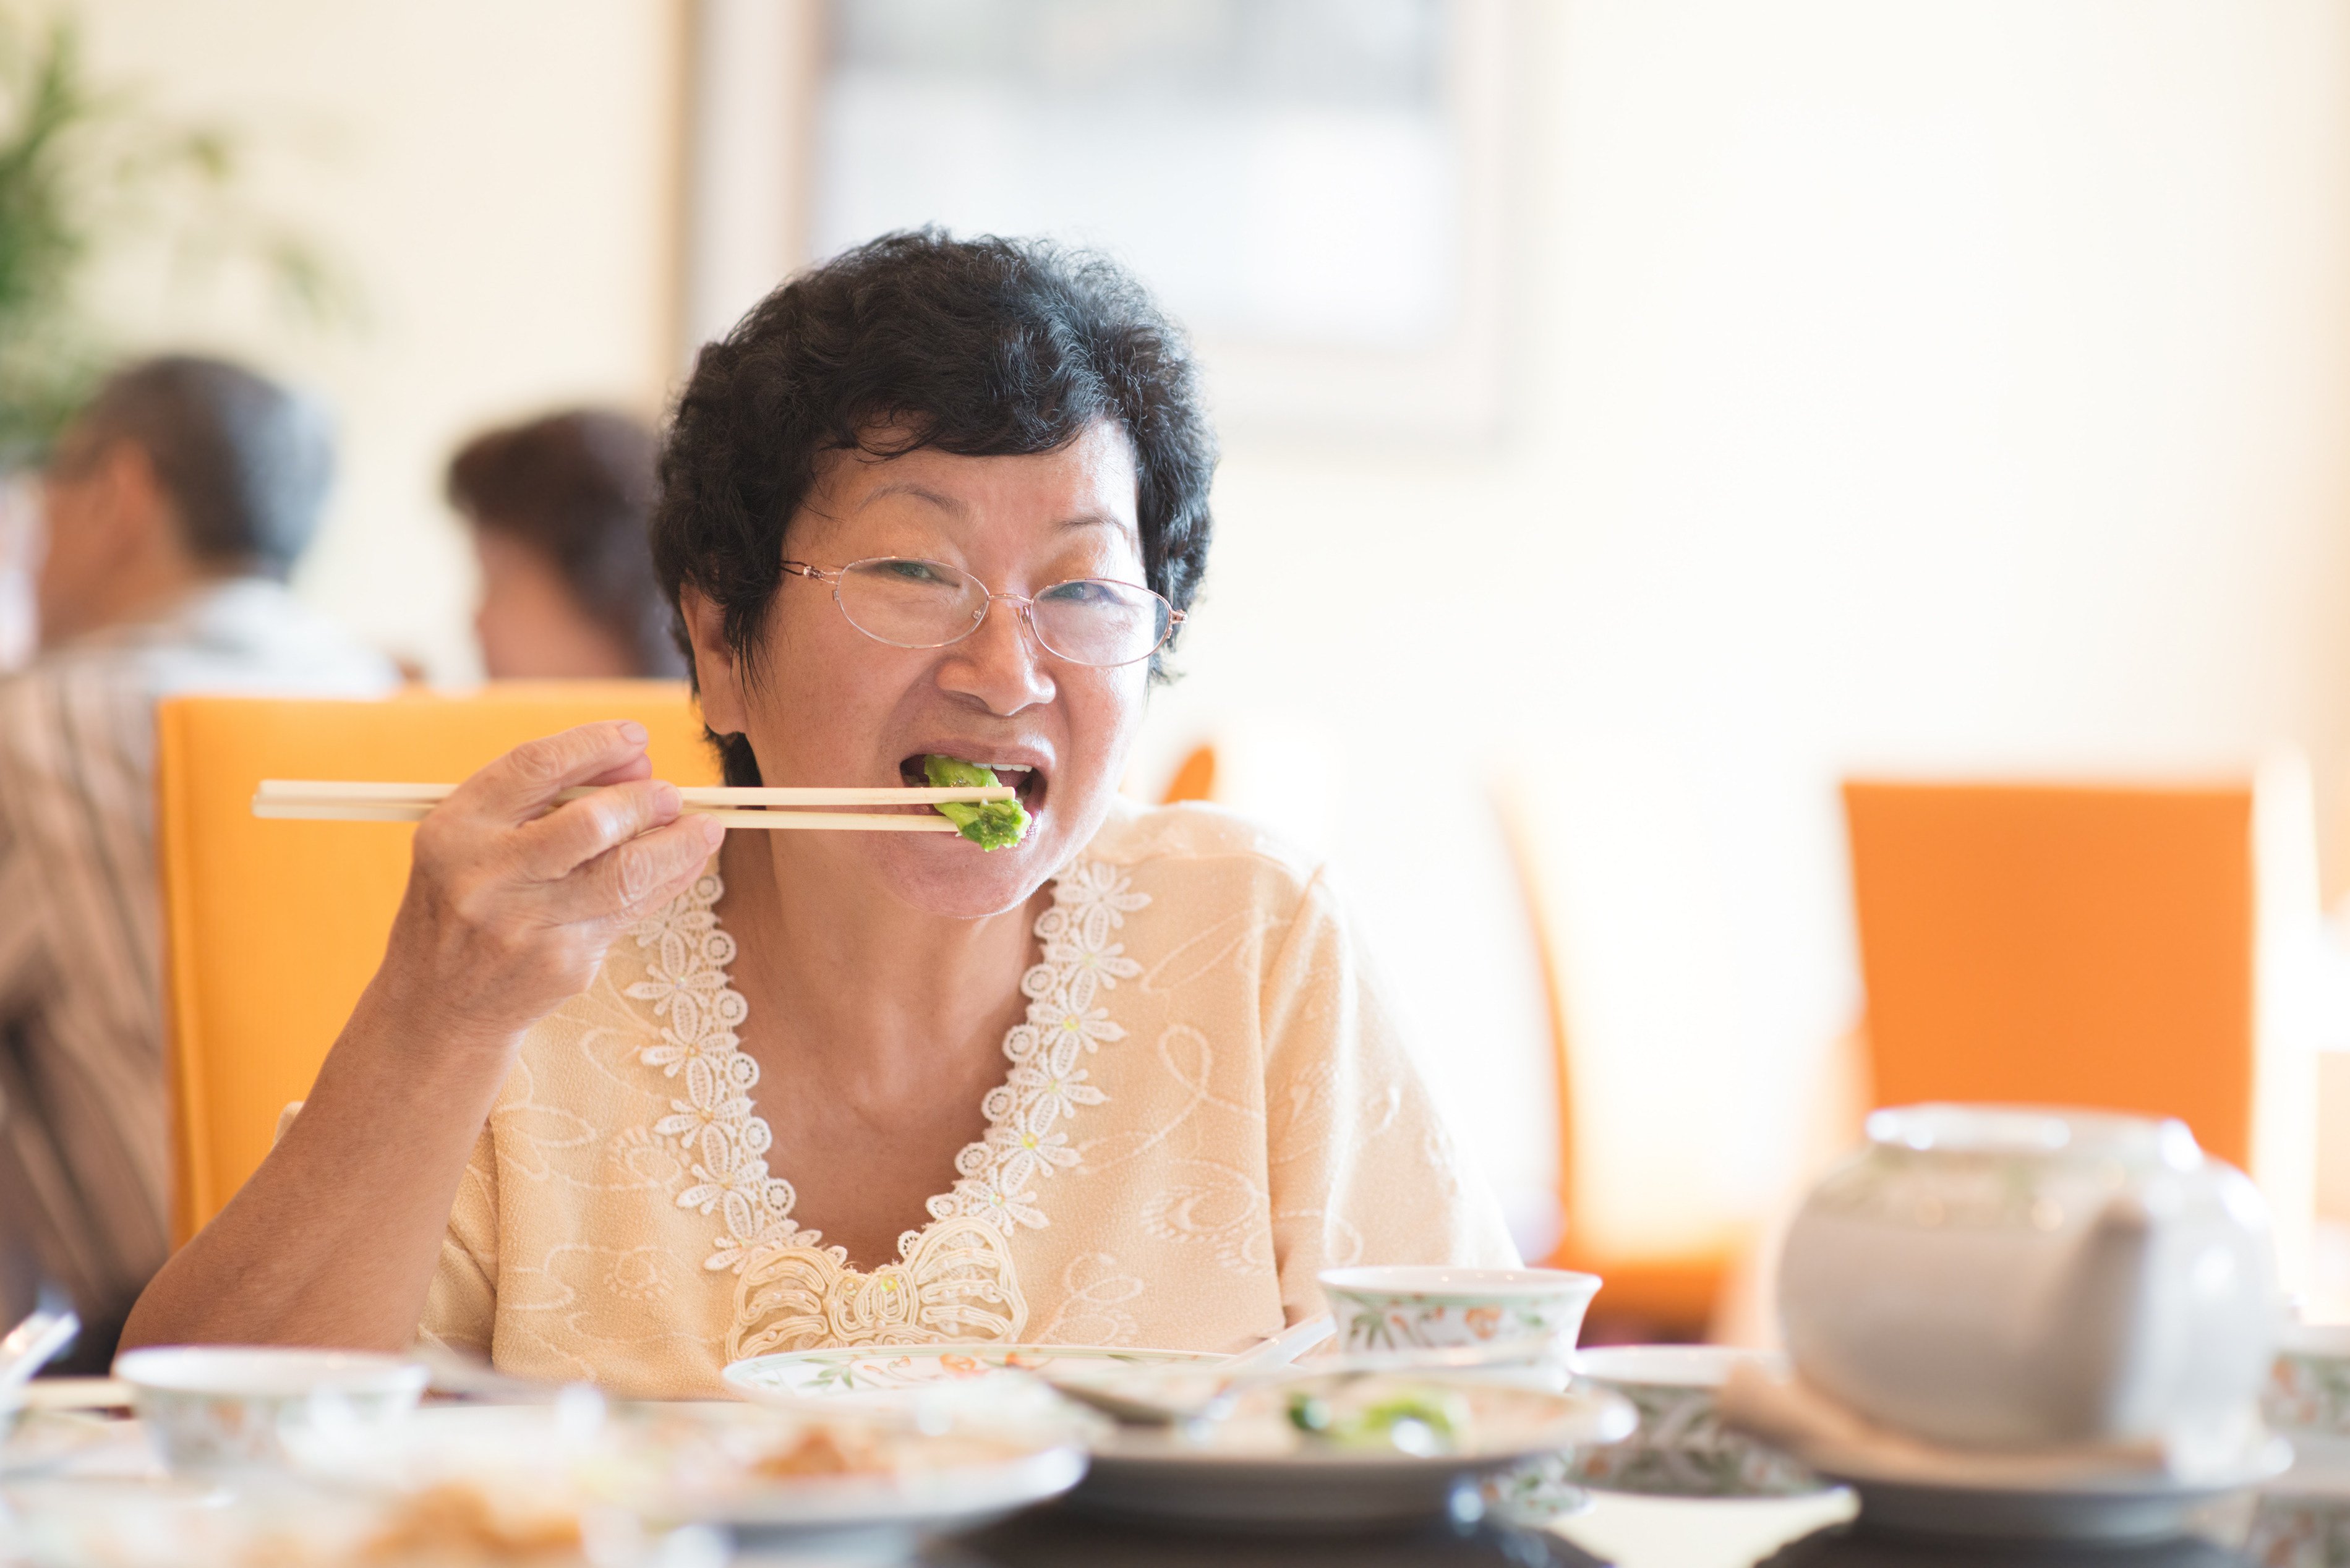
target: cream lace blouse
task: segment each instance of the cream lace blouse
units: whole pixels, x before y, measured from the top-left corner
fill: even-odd
[[[726,1361],[765,1352],[845,1345],[984,1340],[1222,1349],[1323,1308],[1316,1271],[1356,1262],[1512,1265],[1516,1258],[1490,1196],[1464,1168],[1404,1054],[1322,877],[1232,817],[1198,806],[1144,811],[1121,804],[1085,853],[1061,874],[1035,929],[1043,958],[1024,978],[1028,1016],[1003,1041],[1009,1075],[985,1097],[986,1136],[960,1151],[953,1189],[929,1200],[930,1222],[900,1238],[898,1261],[862,1273],[794,1218],[794,1189],[765,1159],[771,1134],[755,1108],[756,1064],[735,1044],[746,1004],[728,982],[734,945],[712,911],[722,888],[714,873],[615,945],[596,983],[533,1029],[463,1175],[421,1327],[426,1336],[487,1354],[500,1368],[660,1397],[710,1395]]]

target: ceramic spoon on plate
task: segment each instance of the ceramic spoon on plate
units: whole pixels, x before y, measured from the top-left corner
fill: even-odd
[[[1233,1380],[1291,1366],[1303,1354],[1322,1344],[1336,1333],[1335,1315],[1326,1313],[1305,1320],[1232,1357],[1217,1369],[1223,1376]]]
[[[45,1288],[34,1311],[0,1340],[0,1409],[14,1406],[24,1385],[44,1366],[68,1346],[79,1333],[79,1320],[60,1293]]]
[[[1335,1316],[1326,1313],[1305,1320],[1207,1370],[1183,1375],[1183,1385],[1194,1397],[1171,1399],[1137,1389],[1044,1374],[1044,1380],[1056,1391],[1126,1424],[1158,1426],[1217,1418],[1230,1407],[1239,1390],[1250,1381],[1289,1367],[1298,1356],[1329,1338],[1336,1331]]]

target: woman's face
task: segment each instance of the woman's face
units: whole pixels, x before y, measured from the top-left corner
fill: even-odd
[[[1107,670],[1074,665],[1042,651],[1009,604],[995,603],[972,634],[942,649],[900,649],[870,639],[842,616],[828,585],[785,574],[767,611],[756,670],[743,680],[722,645],[716,611],[694,596],[689,605],[705,714],[715,730],[747,734],[765,781],[773,785],[881,786],[913,782],[925,754],[1028,766],[1016,779],[1035,825],[1019,846],[985,852],[958,835],[867,833],[788,835],[792,853],[878,877],[902,901],[932,913],[970,919],[1018,907],[1088,841],[1108,808],[1145,705],[1148,661]],[[1122,429],[1103,422],[1049,454],[974,458],[920,449],[889,460],[846,452],[832,460],[785,535],[785,557],[827,570],[872,557],[931,558],[962,567],[996,594],[1026,595],[1077,576],[1143,583],[1133,451]]]

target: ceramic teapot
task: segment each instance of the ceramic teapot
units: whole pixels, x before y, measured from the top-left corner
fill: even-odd
[[[1779,1303],[1787,1349],[1806,1382],[1860,1414],[1897,1431],[1946,1444],[2013,1449],[2197,1437],[2246,1419],[2270,1361],[2275,1283],[2266,1207],[2247,1177],[2203,1154],[2182,1122],[2027,1107],[1925,1105],[1877,1112],[1867,1120],[1868,1144],[1833,1169],[1810,1194],[1787,1234],[1779,1268]]]

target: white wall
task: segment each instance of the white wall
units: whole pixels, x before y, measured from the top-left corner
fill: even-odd
[[[326,392],[342,416],[344,474],[322,542],[298,579],[304,593],[445,680],[478,671],[470,632],[471,556],[439,500],[439,472],[453,444],[483,422],[587,398],[656,413],[676,361],[674,266],[681,5],[671,0],[85,0],[93,65],[109,79],[141,82],[154,103],[190,118],[222,119],[247,129],[255,146],[254,204],[291,222],[338,257],[359,287],[366,316],[359,328],[325,336],[292,329],[234,285],[167,287],[153,268],[130,268],[109,283],[109,305],[145,342],[231,348]]]
[[[1220,555],[1159,731],[1162,756],[1230,711],[1312,721],[1350,763],[1333,843],[1458,1116],[1506,1185],[1538,1183],[1544,1152],[1537,998],[1483,795],[1494,771],[1522,762],[1561,787],[1555,836],[1590,951],[1584,1044],[1608,1059],[1584,1096],[1579,1166],[1636,1237],[1757,1207],[1789,1170],[1812,1070],[1857,1005],[1834,781],[1848,769],[2168,773],[2243,767],[2270,742],[2296,741],[2331,765],[2350,732],[2350,400],[2345,398],[2350,43],[2335,0],[1581,0],[1525,6],[1521,335],[1512,432],[1492,458],[1236,451],[1219,485]]]

